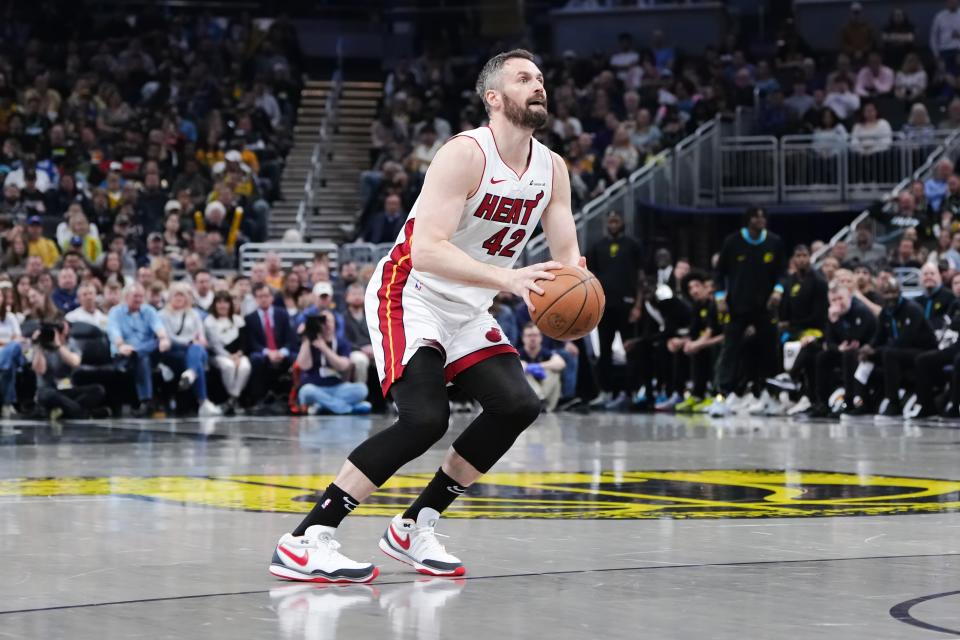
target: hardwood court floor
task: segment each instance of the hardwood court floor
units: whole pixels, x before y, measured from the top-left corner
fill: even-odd
[[[668,416],[558,414],[543,416],[499,465],[444,518],[438,530],[452,537],[444,541],[469,567],[465,580],[426,579],[381,554],[375,545],[387,522],[425,484],[470,416],[457,415],[447,437],[347,519],[339,534],[345,554],[378,563],[382,575],[369,586],[327,587],[278,582],[265,570],[279,534],[292,528],[356,442],[390,423],[386,418],[278,418],[68,423],[61,428],[26,421],[0,424],[0,638],[305,638],[663,638],[694,639],[806,638],[885,639],[960,637],[960,430],[936,423],[875,425],[871,420],[839,423],[737,418],[716,421]]]

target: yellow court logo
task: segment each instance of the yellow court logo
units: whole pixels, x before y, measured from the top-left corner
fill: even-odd
[[[737,518],[882,515],[960,511],[960,481],[905,477],[872,476],[816,471],[731,470],[698,470],[690,471],[646,471],[589,473],[565,472],[490,473],[470,489],[444,516],[474,518],[640,519]],[[306,514],[334,476],[326,475],[246,475],[213,477],[175,476],[145,477],[85,477],[0,480],[0,496],[8,499],[59,496],[113,496],[119,499],[138,499],[220,509]],[[410,474],[395,477],[355,511],[358,515],[391,516],[409,504],[430,479],[433,474]]]

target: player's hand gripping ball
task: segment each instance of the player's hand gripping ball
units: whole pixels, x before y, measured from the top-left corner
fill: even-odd
[[[538,280],[537,284],[544,290],[543,296],[531,291],[530,298],[535,308],[531,318],[543,334],[555,339],[564,341],[575,340],[588,334],[597,326],[602,316],[605,304],[605,295],[599,282],[593,274],[583,268],[571,266],[565,266],[550,272],[556,276],[554,280]]]

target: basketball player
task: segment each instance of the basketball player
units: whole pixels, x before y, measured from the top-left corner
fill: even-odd
[[[269,571],[279,578],[317,582],[368,582],[379,574],[375,565],[355,562],[337,552],[336,528],[348,514],[407,463],[421,456],[446,433],[450,416],[445,384],[453,382],[479,402],[483,411],[454,442],[433,479],[406,511],[394,517],[379,543],[382,552],[431,576],[458,576],[466,573],[462,562],[439,543],[434,530],[441,513],[485,473],[489,471],[540,413],[540,402],[525,379],[518,355],[488,310],[498,291],[509,291],[523,298],[531,309],[530,292],[543,293],[536,280],[555,278],[549,271],[565,265],[586,266],[579,250],[571,208],[569,176],[564,161],[531,136],[547,122],[547,100],[541,73],[528,50],[514,50],[491,57],[482,70],[476,86],[489,115],[490,125],[456,135],[440,149],[428,170],[423,188],[390,254],[381,261],[367,289],[365,307],[382,390],[392,395],[400,414],[396,423],[357,446],[304,522],[278,542]],[[543,225],[554,261],[512,270],[539,221]]]

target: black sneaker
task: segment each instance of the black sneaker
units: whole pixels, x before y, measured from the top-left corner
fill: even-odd
[[[878,421],[903,420],[903,412],[899,402],[895,401],[890,401],[885,403],[885,406],[879,411],[874,419]]]
[[[851,407],[847,407],[843,410],[843,414],[846,415],[856,417],[870,415],[873,413],[867,405],[856,405]]]
[[[131,416],[139,419],[152,417],[153,411],[152,402],[147,401],[143,401],[136,408],[131,411]]]
[[[816,403],[809,411],[807,415],[812,418],[826,418],[831,416],[831,412],[829,407],[824,403]]]
[[[949,420],[955,420],[960,419],[960,407],[952,402],[948,401],[939,413],[940,417]]]
[[[583,400],[578,397],[573,397],[573,398],[561,400],[558,404],[556,411],[570,411],[575,409],[584,404]]]

